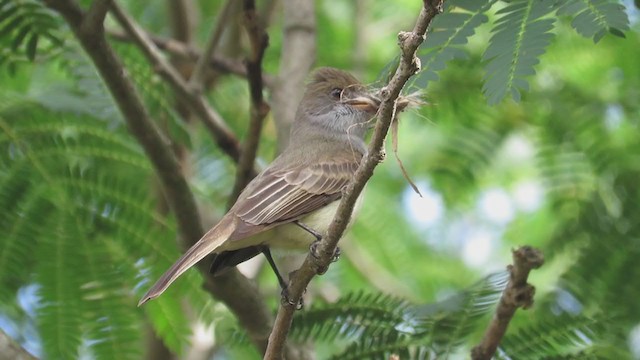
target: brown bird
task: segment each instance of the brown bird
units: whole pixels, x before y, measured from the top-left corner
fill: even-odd
[[[262,252],[274,269],[281,285],[285,290],[286,284],[275,268],[269,248],[305,250],[325,232],[333,218],[343,191],[353,177],[361,159],[366,152],[364,136],[381,102],[349,73],[331,68],[320,68],[314,73],[298,108],[291,132],[289,145],[270,165],[248,184],[226,215],[179,259],[173,264],[140,300],[139,306],[159,296],[183,273],[210,253],[217,254],[210,270],[215,273],[229,266],[234,266]]]

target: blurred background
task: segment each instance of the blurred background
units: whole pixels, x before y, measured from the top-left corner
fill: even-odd
[[[536,290],[536,306],[516,313],[500,356],[513,359],[546,358],[568,354],[576,358],[640,358],[640,139],[640,39],[636,4],[625,1],[631,27],[623,39],[609,34],[596,43],[573,30],[570,17],[557,19],[552,40],[518,102],[509,97],[492,106],[483,94],[484,52],[491,37],[492,23],[483,24],[436,78],[418,77],[405,91],[423,93],[428,104],[400,114],[398,156],[424,196],[415,193],[404,178],[388,142],[387,157],[366,187],[364,204],[355,224],[340,243],[343,255],[326,274],[310,283],[311,303],[334,303],[348,294],[384,294],[414,304],[442,304],[485,281],[495,281],[511,261],[511,249],[526,244],[543,250],[547,263],[529,277]],[[154,346],[164,348],[164,358],[257,358],[255,349],[233,345],[222,335],[239,331],[230,313],[200,288],[201,274],[191,271],[162,297],[139,310],[135,302],[155,278],[179,256],[175,222],[159,198],[153,170],[138,144],[129,134],[106,88],[67,28],[60,26],[56,35],[65,45],[43,50],[31,61],[3,44],[0,83],[0,329],[39,358],[142,358]],[[397,55],[396,32],[412,28],[421,1],[317,1],[317,66],[332,66],[352,71],[365,83],[384,84],[385,69]],[[208,226],[224,215],[236,166],[220,152],[200,123],[182,121],[171,90],[158,78],[139,51],[129,43],[112,41],[155,119],[183,150],[188,179]],[[207,96],[241,140],[247,128],[250,101],[246,79],[214,73]],[[478,342],[494,308],[465,303],[455,310],[466,312],[465,320],[438,335],[456,339],[433,358],[466,358],[470,347]],[[168,37],[172,32],[170,6],[151,1],[119,2],[149,32]],[[268,15],[269,42],[263,65],[266,74],[278,73],[282,43],[282,5],[277,1],[257,2]],[[279,299],[278,284],[270,270],[259,258],[242,269],[255,279],[271,309],[276,310]],[[193,43],[204,44],[222,4],[194,0]],[[266,165],[278,150],[277,125],[268,115],[259,147],[259,160]],[[317,342],[314,352],[320,359],[335,355],[337,344]],[[243,56],[243,42],[228,34],[229,55]],[[106,29],[118,29],[116,22],[107,18]],[[500,5],[487,15],[493,20]],[[448,313],[441,308],[430,315]]]

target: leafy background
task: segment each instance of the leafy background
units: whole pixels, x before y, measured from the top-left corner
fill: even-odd
[[[640,78],[637,9],[632,2],[597,0],[539,1],[450,0],[419,53],[424,70],[411,82],[408,91],[423,91],[430,104],[401,115],[399,155],[424,195],[422,199],[411,191],[392,157],[380,166],[367,188],[363,211],[341,246],[344,256],[322,277],[311,283],[312,302],[294,321],[294,339],[311,345],[320,358],[383,358],[394,352],[403,358],[466,358],[470,348],[479,341],[505,281],[504,266],[510,262],[510,249],[523,243],[543,249],[547,263],[529,279],[537,288],[535,307],[517,313],[496,357],[501,358],[640,358],[640,269],[635,262],[640,254],[639,161]],[[230,314],[200,289],[200,275],[193,270],[163,296],[140,309],[134,306],[141,293],[179,256],[174,219],[163,210],[151,166],[135,140],[128,134],[107,90],[59,17],[37,1],[2,0],[0,10],[0,328],[34,354],[48,358],[137,359],[145,354],[146,333],[153,332],[174,355],[185,359],[201,345],[215,358],[257,358]],[[364,1],[357,3],[327,0],[318,2],[318,64],[354,70],[365,82],[381,83],[394,62],[396,32],[411,25],[420,1]],[[224,211],[234,168],[197,125],[185,126],[173,109],[172,96],[136,49],[126,44],[114,44],[155,118],[177,142],[186,145],[192,166],[190,183],[206,213],[214,219]],[[249,98],[244,80],[223,76],[210,94],[211,102],[241,137],[247,126]],[[151,2],[122,2],[136,19],[154,33],[167,34],[166,8]],[[264,66],[267,72],[277,72],[281,45],[281,16],[275,12]],[[274,311],[278,300],[277,283],[268,268],[255,277]],[[198,39],[204,41],[220,5],[202,1]],[[276,152],[275,124],[267,121],[259,156],[267,162]],[[354,57],[356,35],[365,53]],[[365,17],[362,28],[354,27],[355,16]]]

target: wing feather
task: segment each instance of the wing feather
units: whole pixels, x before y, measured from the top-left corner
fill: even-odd
[[[264,225],[295,220],[340,198],[343,190],[351,180],[358,166],[358,162],[350,161],[320,163],[308,167],[292,169],[283,171],[266,172],[259,178],[255,180],[259,182],[250,188],[257,190],[246,195],[245,199],[237,204],[236,214],[245,222],[254,225]]]

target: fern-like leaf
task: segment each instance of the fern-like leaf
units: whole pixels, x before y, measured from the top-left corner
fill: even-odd
[[[429,170],[433,175],[434,186],[442,193],[447,201],[452,203],[461,200],[453,196],[463,197],[468,191],[472,190],[480,177],[492,162],[504,139],[504,135],[497,132],[489,126],[480,124],[473,126],[455,126],[451,136],[441,143],[441,147],[437,149]]]
[[[438,80],[437,72],[445,68],[447,62],[455,58],[466,58],[466,54],[460,47],[466,44],[469,38],[474,34],[477,27],[488,21],[488,17],[484,14],[494,4],[495,0],[476,1],[472,0],[454,0],[445,2],[447,8],[444,13],[435,18],[431,26],[430,31],[420,51],[420,58],[423,71],[411,81],[421,88],[426,88],[428,82]]]
[[[452,296],[444,301],[424,307],[417,308],[416,315],[425,331],[421,345],[439,357],[446,358],[478,327],[483,316],[491,312],[498,300],[503,289],[507,282],[508,276],[506,272],[501,272],[490,275],[464,291]]]
[[[541,174],[547,193],[551,200],[555,202],[574,201],[584,201],[589,199],[596,188],[596,180],[594,172],[588,159],[583,153],[566,149],[562,149],[557,146],[548,145],[540,147],[536,155],[536,162]]]
[[[528,84],[524,77],[535,74],[534,66],[539,62],[538,57],[544,53],[553,36],[552,31],[555,18],[543,18],[555,9],[552,1],[528,0],[517,0],[511,2],[497,13],[500,17],[496,22],[489,45],[483,56],[483,60],[487,61],[484,79],[483,91],[490,104],[496,104],[509,94],[516,101],[520,101],[520,91],[528,91]]]
[[[60,33],[60,19],[54,15],[52,11],[46,8],[42,2],[33,0],[5,0],[0,2],[0,43],[2,47],[0,54],[0,64],[8,61],[17,56],[23,56],[33,61],[39,51],[47,52],[61,47],[63,43]]]
[[[292,334],[297,339],[303,341],[331,342],[333,351],[340,347],[340,340],[347,346],[333,356],[337,359],[372,359],[387,358],[392,354],[398,354],[403,358],[419,357],[424,358],[447,358],[477,327],[481,318],[493,309],[506,282],[507,277],[505,272],[489,276],[466,290],[440,303],[421,305],[410,305],[406,302],[386,295],[357,293],[346,296],[334,304],[323,304],[295,316]]]
[[[53,211],[45,218],[40,220],[50,229],[48,236],[39,239],[36,255],[37,272],[36,281],[40,285],[39,292],[41,303],[37,316],[41,329],[47,329],[42,333],[43,345],[45,352],[50,358],[69,359],[77,358],[78,350],[81,342],[83,319],[76,314],[81,305],[82,284],[77,273],[81,268],[83,254],[75,243],[75,237],[69,231],[76,232],[70,217],[64,215],[64,211]],[[60,189],[49,188],[49,194],[59,198],[61,193]],[[63,209],[65,204],[59,202],[55,204]]]
[[[597,345],[598,340],[606,335],[606,329],[603,325],[604,321],[597,321],[591,318],[580,316],[561,315],[543,319],[532,325],[520,329],[516,332],[510,332],[503,339],[497,354],[499,359],[540,359],[565,357],[569,358],[578,355],[586,355],[590,348]]]
[[[624,37],[623,31],[629,30],[629,20],[625,11],[624,6],[617,1],[605,0],[568,0],[563,2],[562,6],[558,10],[558,15],[568,15],[573,16],[572,27],[581,35],[588,38],[593,38],[594,42],[598,42],[608,31],[617,36]]]
[[[350,339],[357,337],[361,337],[363,332],[373,329],[393,328],[404,322],[403,313],[408,306],[406,302],[384,294],[366,294],[361,292],[347,295],[334,304],[328,304],[318,305],[302,313],[297,314],[294,320],[293,333],[296,338],[302,341],[310,340],[328,342],[333,341],[338,337]]]

